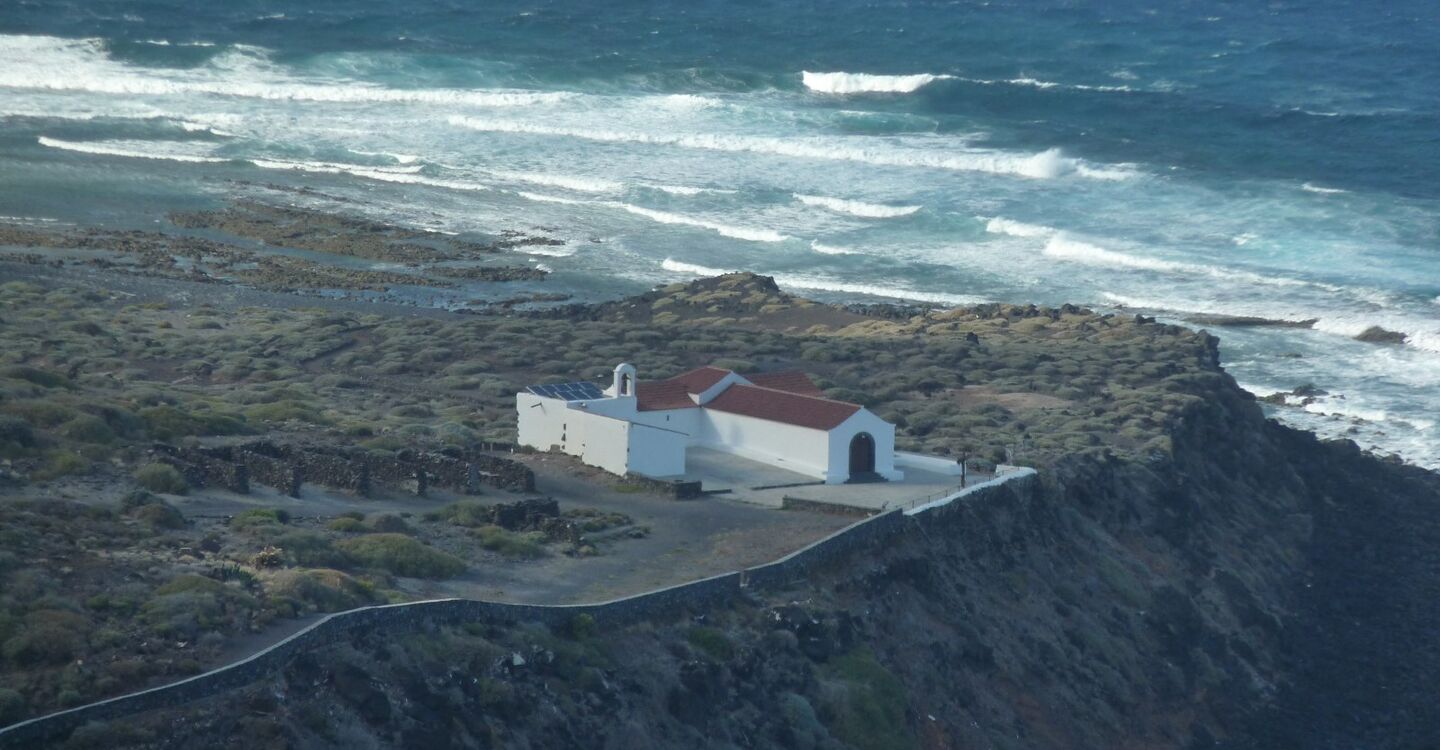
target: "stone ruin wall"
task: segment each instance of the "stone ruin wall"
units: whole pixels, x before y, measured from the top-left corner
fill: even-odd
[[[292,446],[260,441],[238,445],[214,447],[180,447],[158,443],[150,450],[156,461],[173,465],[193,487],[216,487],[247,495],[252,482],[272,487],[289,496],[299,497],[305,482],[369,496],[377,485],[400,486],[423,496],[431,485],[463,494],[479,494],[483,485],[522,493],[535,491],[534,473],[522,463],[497,456],[475,453],[454,455],[424,451],[403,451],[395,455],[372,454],[358,449]]]

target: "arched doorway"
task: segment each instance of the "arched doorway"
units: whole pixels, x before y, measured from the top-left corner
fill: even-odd
[[[849,450],[849,474],[852,479],[865,475],[874,473],[876,447],[874,438],[868,433],[862,432],[857,434],[851,439]]]

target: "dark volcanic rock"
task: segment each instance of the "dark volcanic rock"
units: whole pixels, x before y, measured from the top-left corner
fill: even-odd
[[[1194,315],[1187,316],[1187,320],[1198,325],[1203,325],[1229,327],[1272,327],[1295,328],[1311,328],[1318,320],[1317,318],[1295,321],[1265,318],[1261,317],[1225,315]]]
[[[1369,343],[1402,344],[1406,341],[1407,337],[1405,333],[1385,329],[1379,326],[1373,326],[1355,336],[1355,340]]]

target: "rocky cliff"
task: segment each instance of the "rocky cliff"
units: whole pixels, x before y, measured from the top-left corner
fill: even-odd
[[[1006,493],[929,524],[913,524],[891,543],[844,561],[781,595],[753,597],[734,606],[605,631],[582,618],[562,628],[476,626],[396,639],[380,632],[297,660],[281,674],[228,696],[113,726],[82,728],[72,740],[140,745],[524,747],[873,747],[877,748],[1424,747],[1440,741],[1433,685],[1440,668],[1440,524],[1434,520],[1440,481],[1429,472],[1375,460],[1346,443],[1325,443],[1265,420],[1254,401],[1223,378],[1172,426],[1173,453],[1126,460],[1098,451],[1070,456],[1044,469],[1041,487]]]

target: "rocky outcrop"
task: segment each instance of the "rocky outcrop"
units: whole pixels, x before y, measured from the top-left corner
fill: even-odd
[[[753,575],[709,582],[737,596],[648,601],[639,621],[587,618],[424,628],[416,636],[364,631],[336,648],[305,653],[251,685],[184,709],[139,716],[108,730],[115,746],[289,743],[293,746],[424,745],[468,747],[1191,747],[1260,748],[1423,747],[1440,741],[1432,678],[1440,672],[1440,526],[1440,479],[1430,472],[1377,460],[1347,442],[1325,442],[1266,420],[1255,400],[1219,376],[1187,380],[1191,404],[1168,423],[1171,449],[1122,459],[1103,447],[1072,453],[1046,468],[1039,491],[990,493],[983,502],[955,504],[931,523],[907,523],[837,554],[811,556],[752,587]],[[234,710],[264,701],[264,710]]]

